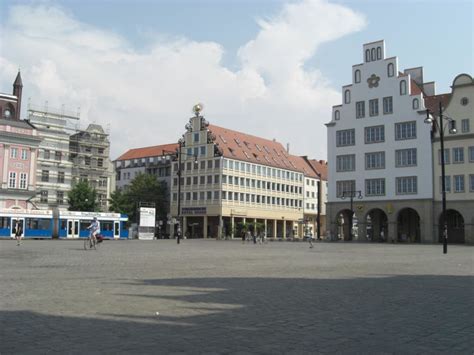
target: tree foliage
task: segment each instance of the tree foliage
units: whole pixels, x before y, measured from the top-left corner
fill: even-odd
[[[166,219],[166,216],[168,208],[168,194],[165,182],[157,180],[156,176],[148,174],[138,174],[132,181],[130,185],[126,186],[124,189],[115,191],[111,196],[110,203],[110,210],[119,213],[123,213],[127,214],[131,222],[137,222],[138,220],[139,206],[145,204],[154,204],[156,209],[156,219]]]
[[[88,211],[90,212],[95,211],[99,211],[99,205],[97,199],[97,194],[95,189],[86,181],[81,181],[76,184],[73,187],[68,193],[69,210],[74,211]]]

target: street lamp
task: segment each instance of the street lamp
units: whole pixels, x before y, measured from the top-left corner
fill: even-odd
[[[321,204],[321,185],[322,187],[321,175],[320,173],[316,173],[319,179],[317,183],[318,192],[317,211],[317,240],[320,240],[321,238],[320,218]]]
[[[442,108],[442,104],[440,100],[439,105],[439,122],[433,117],[432,113],[428,108],[426,111],[426,117],[424,121],[425,123],[430,124],[439,130],[440,135],[441,155],[441,162],[442,196],[442,203],[443,225],[443,253],[447,255],[447,243],[448,235],[447,226],[446,203],[445,168],[445,162],[444,139],[444,128],[443,119],[447,121],[450,133],[456,133],[456,121],[450,117],[444,116],[443,118]]]
[[[349,191],[343,191],[343,192],[340,198],[344,200],[347,197],[351,198],[350,199],[350,210],[351,212],[349,218],[349,224],[350,240],[354,239],[353,238],[353,234],[352,229],[354,211],[353,210],[353,199],[357,196],[358,199],[363,199],[361,190],[351,190]]]
[[[190,156],[194,157],[194,164],[196,165],[198,164],[197,155],[187,153],[182,151],[182,147],[184,144],[184,139],[180,138],[178,141],[178,151],[172,152],[163,150],[163,154],[170,153],[177,155],[178,159],[178,169],[177,173],[178,179],[178,192],[177,196],[178,200],[177,212],[178,216],[177,244],[180,244],[181,234],[182,219],[181,212],[181,185],[182,167],[181,158],[183,154],[186,156]]]

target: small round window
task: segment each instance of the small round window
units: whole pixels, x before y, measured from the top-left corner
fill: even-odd
[[[467,97],[463,97],[461,100],[461,105],[465,106],[468,105],[469,101]]]

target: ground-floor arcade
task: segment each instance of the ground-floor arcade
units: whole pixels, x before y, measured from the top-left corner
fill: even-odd
[[[474,244],[474,201],[452,201],[448,200],[447,203],[446,213],[447,217],[447,229],[448,243],[463,244]],[[444,229],[442,203],[441,201],[435,201],[433,208],[433,239],[442,242]]]
[[[376,242],[422,242],[427,243],[434,242],[432,218],[433,209],[431,200],[407,200],[403,201],[357,201],[354,206],[352,213],[346,202],[327,203],[327,227],[333,239],[345,240],[346,241],[354,240]]]

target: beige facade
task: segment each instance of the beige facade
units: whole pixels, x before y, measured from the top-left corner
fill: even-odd
[[[182,233],[189,237],[218,238],[231,237],[240,237],[247,226],[252,234],[261,234],[265,232],[268,237],[278,238],[303,237],[304,231],[304,191],[305,175],[316,181],[316,175],[302,157],[290,156],[280,143],[209,125],[201,115],[191,118],[184,135],[181,151],[181,215],[183,219]],[[178,218],[178,162],[174,162],[172,171],[171,206],[171,216]],[[317,204],[315,198],[314,207],[311,214],[315,218]]]
[[[445,125],[444,136],[446,188],[446,193],[448,224],[448,243],[474,243],[474,80],[469,74],[460,74],[453,81],[451,97],[443,111],[443,116],[455,120],[456,124],[456,133],[449,132],[447,120],[443,121]],[[441,234],[440,221],[442,217],[441,158],[441,151],[439,135],[439,131],[436,131],[433,142],[434,192],[433,229],[435,241]],[[434,110],[435,119],[439,122],[439,114]]]

